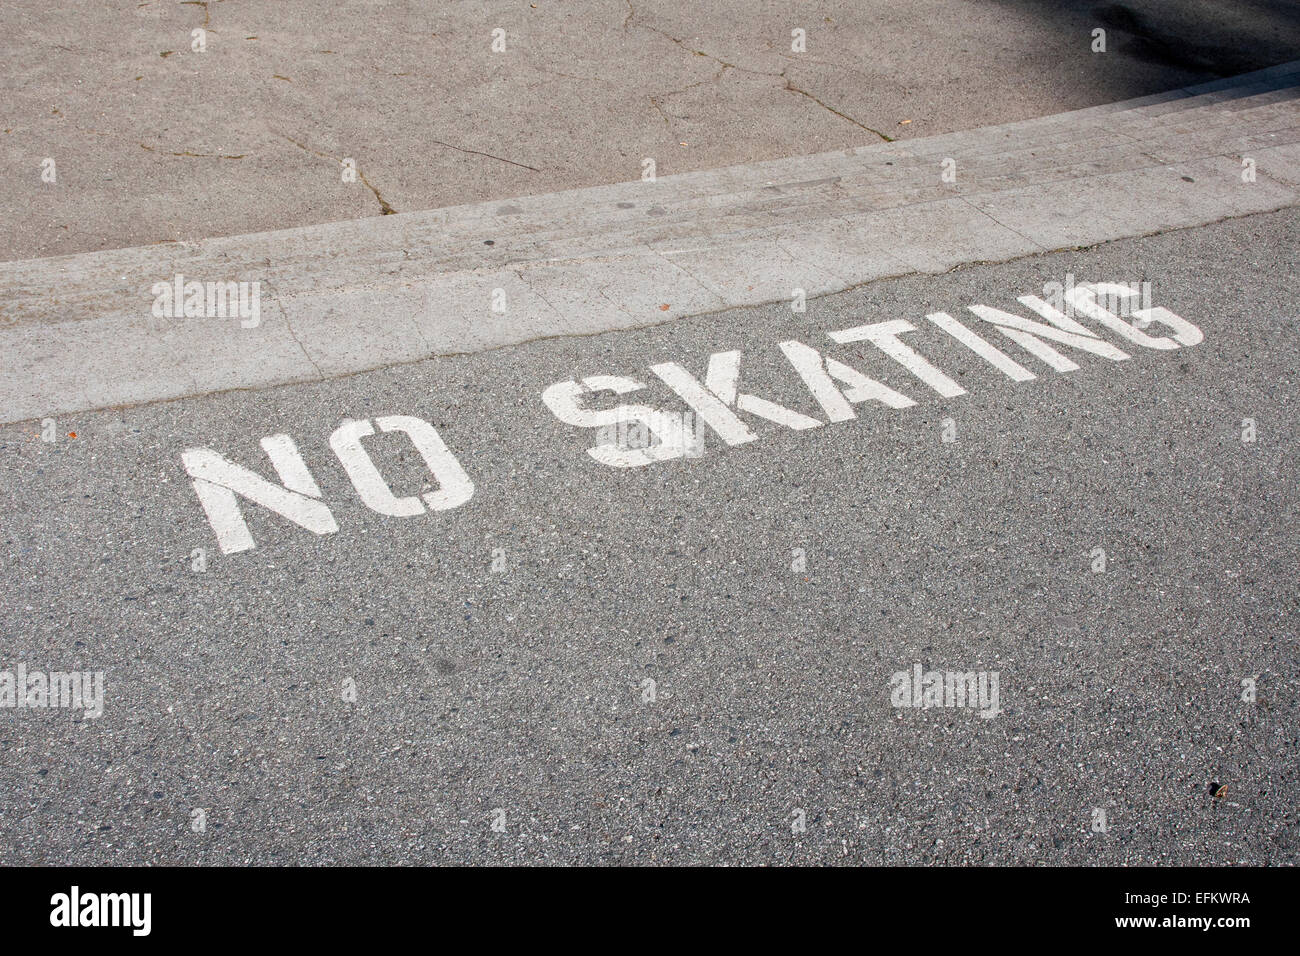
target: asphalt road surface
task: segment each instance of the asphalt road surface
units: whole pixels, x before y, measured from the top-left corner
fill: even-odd
[[[792,310],[787,303],[702,316],[653,328],[546,340],[308,384],[220,394],[0,428],[0,630],[4,660],[47,671],[104,672],[102,716],[65,709],[13,709],[0,721],[0,863],[514,862],[1295,864],[1300,853],[1297,748],[1297,436],[1300,211],[1291,209],[1178,232],[859,287]],[[739,389],[820,424],[796,429],[732,408],[755,438],[731,445],[709,424],[702,454],[622,468],[592,458],[598,430],[564,423],[541,399],[554,384],[598,376],[629,376],[645,388],[578,396],[592,409],[628,402],[681,412],[669,362],[703,383],[710,354],[740,349]],[[1084,322],[1127,361],[1057,344],[1080,367],[1059,373],[969,311],[974,304],[1031,316],[1017,300],[1066,279],[1149,282],[1152,301],[1198,327],[1203,341],[1155,350]],[[320,534],[239,498],[252,547],[224,553],[182,461],[187,450],[205,448],[278,484],[260,440],[289,434],[337,530]],[[473,483],[469,500],[400,517],[378,513],[375,481],[344,472],[366,458],[329,439],[345,420],[383,420],[406,415],[431,424],[465,474],[433,474],[403,434],[374,434],[363,445],[397,503]],[[867,398],[835,422],[778,346],[799,341],[916,401],[899,409]],[[902,339],[966,390],[946,398],[869,342],[836,343],[826,333],[895,319],[916,327]],[[893,676],[923,670],[978,673],[999,695],[974,707],[918,707]],[[1036,375],[1017,382],[925,318],[945,311]]]

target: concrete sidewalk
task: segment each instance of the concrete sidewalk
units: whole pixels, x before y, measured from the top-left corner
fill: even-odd
[[[0,347],[0,421],[335,376],[443,354],[479,351],[534,339],[642,326],[731,307],[818,296],[890,275],[943,272],[956,266],[1158,232],[1293,205],[1300,199],[1300,64],[1294,63],[1236,78],[1097,108],[962,133],[539,196],[229,238],[0,264],[0,281],[8,291]],[[241,318],[175,317],[186,282],[246,282],[258,312]]]
[[[1103,104],[1275,65],[1300,51],[1300,8],[1291,0],[1225,4],[1216,0],[1141,0],[1099,4],[1091,0],[908,0],[821,0],[816,4],[727,0],[688,5],[670,0],[468,0],[436,4],[396,0],[349,0],[324,5],[308,0],[107,0],[100,2],[0,4],[5,114],[0,130],[0,260],[23,259],[294,227],[627,181],[652,156],[663,175],[928,136]],[[343,158],[356,160],[359,177],[344,183],[338,169]],[[55,162],[56,183],[41,178],[46,158]],[[1105,30],[1106,52],[1094,52],[1094,30]],[[204,52],[195,51],[194,30],[204,30]],[[504,30],[504,49],[493,51],[495,30]]]

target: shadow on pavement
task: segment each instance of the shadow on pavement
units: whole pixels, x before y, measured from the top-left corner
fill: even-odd
[[[1100,3],[1083,0],[995,0],[1019,13],[1066,21],[1061,25],[1071,29],[1106,29],[1107,53],[1147,65],[1152,70],[1114,70],[1115,95],[1117,99],[1146,95],[1187,84],[1254,71],[1300,58],[1300,4],[1293,0],[1234,0],[1230,2],[1162,2],[1158,0]]]

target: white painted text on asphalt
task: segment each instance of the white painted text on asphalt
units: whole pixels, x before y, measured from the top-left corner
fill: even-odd
[[[791,339],[776,344],[826,420],[741,389],[741,349],[710,354],[702,381],[676,362],[655,363],[649,370],[689,408],[687,412],[634,403],[599,409],[586,406],[591,396],[607,392],[621,397],[647,388],[641,381],[621,375],[597,375],[557,383],[545,389],[540,399],[561,423],[597,431],[597,442],[586,451],[595,461],[611,467],[634,468],[704,453],[700,430],[706,426],[730,447],[759,439],[751,424],[757,419],[799,432],[857,418],[856,406],[874,402],[894,411],[913,407],[917,401],[806,343]],[[980,322],[981,331],[994,331],[1058,373],[1074,372],[1080,366],[1059,349],[1065,347],[1117,363],[1131,355],[1075,319],[1082,316],[1118,336],[1126,346],[1169,351],[1199,344],[1204,336],[1198,327],[1164,307],[1134,308],[1125,315],[1117,304],[1139,296],[1128,284],[1096,283],[1068,287],[1056,303],[1029,294],[1017,300],[1034,318],[978,304],[966,307]],[[369,420],[345,421],[330,435],[329,444],[361,501],[376,513],[396,517],[414,517],[458,508],[474,496],[474,483],[431,424],[414,416],[392,415]],[[303,457],[288,434],[263,437],[260,443],[279,479],[278,484],[206,447],[189,448],[182,460],[222,551],[231,554],[255,548],[239,500],[258,505],[320,536],[340,529]],[[869,343],[904,369],[922,386],[949,400],[967,393],[962,386],[903,339],[918,329],[909,321],[896,319],[828,332],[834,344]],[[414,447],[437,483],[437,489],[417,496],[396,495],[360,441],[378,435],[400,435]],[[946,312],[927,314],[928,321],[1014,382],[1034,380],[1037,373]],[[1168,335],[1148,334],[1158,323]]]

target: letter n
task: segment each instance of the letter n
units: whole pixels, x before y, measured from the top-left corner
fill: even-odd
[[[337,532],[339,527],[328,507],[320,500],[321,492],[290,437],[282,434],[264,437],[261,443],[282,483],[282,487],[206,448],[187,449],[183,454],[183,462],[224,554],[230,554],[253,549],[255,544],[242,515],[236,496],[241,496],[319,535]]]

